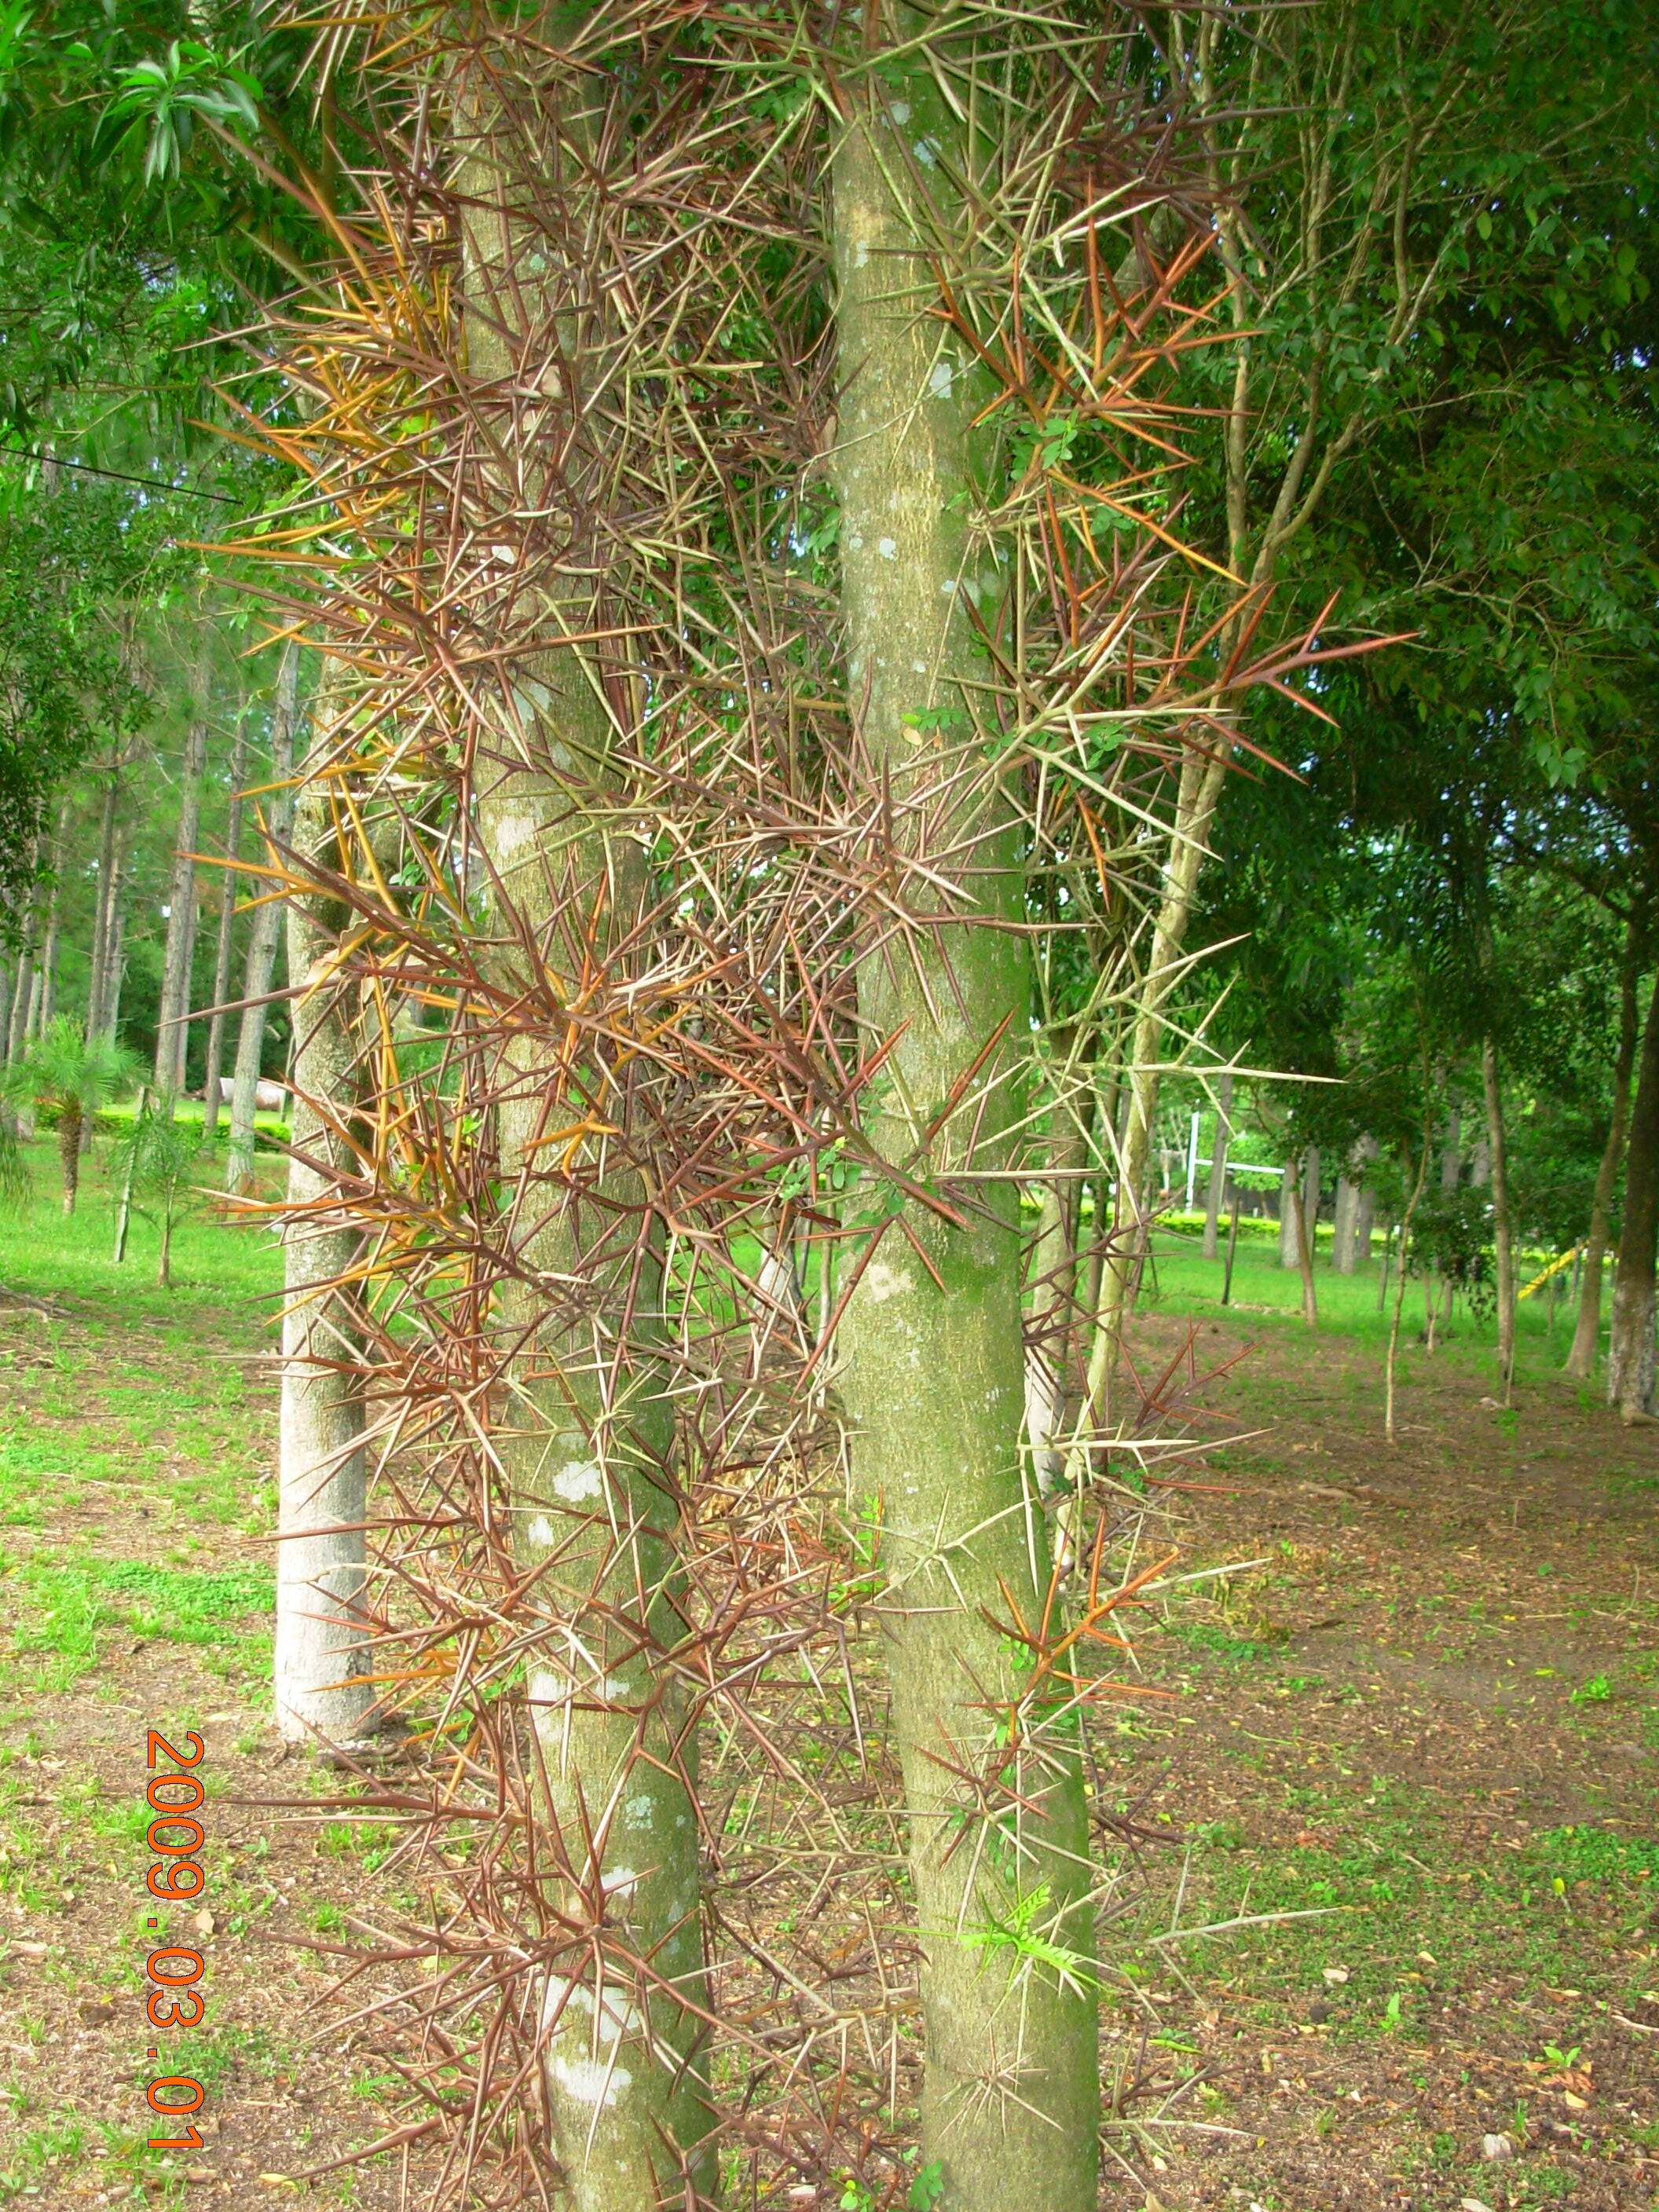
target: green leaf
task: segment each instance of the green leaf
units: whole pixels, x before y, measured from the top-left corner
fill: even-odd
[[[906,2202],[911,2212],[933,2212],[943,2193],[945,2183],[942,2161],[936,2160],[928,2162],[913,2179]]]

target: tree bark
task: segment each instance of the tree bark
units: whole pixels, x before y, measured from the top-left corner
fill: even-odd
[[[1655,1411],[1655,1267],[1659,1251],[1659,975],[1657,971],[1644,1024],[1638,1075],[1630,1120],[1622,1222],[1614,1279],[1608,1367],[1608,1401],[1630,1424]]]
[[[246,772],[246,716],[239,716],[233,744],[225,847],[226,866],[222,878],[212,999],[204,1068],[203,1134],[204,1145],[215,1141],[220,1115],[220,1076],[227,1017],[222,1010],[228,995],[234,928],[239,879],[234,865],[240,856],[243,805],[242,789]]]
[[[1371,1259],[1376,1206],[1375,1194],[1366,1184],[1359,1186],[1356,1201],[1352,1239],[1357,1267],[1370,1265]],[[1373,1139],[1366,1139],[1365,1142],[1374,1155],[1375,1146]]]
[[[88,1041],[102,1034],[103,1009],[113,913],[112,885],[119,794],[118,770],[112,764],[106,785],[100,811],[97,863],[97,884],[94,897],[86,1028]]]
[[[1375,1141],[1366,1136],[1358,1141],[1346,1162],[1338,1184],[1334,1228],[1332,1265],[1334,1272],[1352,1275],[1369,1257],[1374,1200],[1362,1180],[1365,1164],[1376,1153]]]
[[[1497,1048],[1489,1036],[1482,1040],[1482,1075],[1489,1153],[1496,1262],[1496,1285],[1498,1358],[1507,1389],[1513,1372],[1516,1343],[1516,1295],[1505,1134]]]
[[[1217,1115],[1216,1131],[1207,1190],[1202,1245],[1203,1256],[1212,1261],[1218,1255],[1219,1222],[1224,1198],[1227,1176],[1227,1155],[1231,1141],[1234,1078],[1229,1071],[1217,1078]]]
[[[234,1195],[245,1195],[252,1188],[257,1095],[268,1015],[267,999],[271,988],[280,944],[283,908],[276,899],[267,895],[255,908],[250,932],[241,995],[243,1000],[233,1080],[228,1152],[227,1190]],[[285,787],[293,773],[298,713],[299,642],[291,637],[284,644],[279,665],[272,728],[271,783]],[[274,791],[265,817],[273,866],[281,865],[276,848],[289,838],[294,814],[294,793],[289,787]]]
[[[38,980],[36,955],[40,939],[42,913],[40,889],[38,878],[32,892],[19,950],[16,985],[10,1009],[7,1059],[13,1065],[21,1060],[33,1033],[33,1012],[37,1004]],[[27,1133],[33,1133],[33,1112],[27,1105],[20,1105],[17,1111],[18,1127]],[[40,847],[38,836],[32,848],[38,869]]]
[[[1460,1184],[1462,1163],[1462,1115],[1460,1109],[1453,1109],[1449,1115],[1446,1141],[1441,1161],[1440,1182],[1443,1190],[1449,1191],[1456,1189]]]
[[[1012,1182],[971,1184],[964,1228],[908,1200],[906,1237],[884,1219],[842,1322],[842,1382],[859,1492],[881,1498],[889,1582],[881,1614],[908,1817],[908,1856],[921,1932],[924,2055],[921,2159],[943,2175],[942,2212],[1095,2212],[1098,2094],[1086,1811],[1075,1756],[1056,1743],[1035,1759],[997,1747],[1021,1690],[999,1621],[1041,1608],[1050,1576],[1044,1522],[1018,1452],[1023,1389],[1018,1211]],[[960,207],[926,205],[907,139],[939,149],[925,173],[937,184],[961,172],[964,137],[921,50],[930,24],[920,8],[866,22],[865,67],[848,85],[849,115],[833,160],[833,249],[842,390],[834,467],[840,500],[849,693],[872,772],[890,791],[896,836],[905,837],[924,794],[961,769],[979,678],[967,591],[997,588],[988,561],[976,576],[962,494],[974,481],[971,418],[986,393],[927,312],[937,296],[928,225],[964,226]],[[975,857],[946,923],[922,929],[896,957],[877,951],[858,963],[859,1014],[871,1037],[893,1038],[890,1089],[870,1109],[866,1132],[879,1153],[938,1186],[960,1168],[998,1166],[1008,1153],[1009,1071],[1026,1034],[1031,976],[1022,934],[975,925],[1022,916],[1019,841],[1010,806],[989,781],[975,812],[963,801],[951,832]],[[1146,1163],[1150,1118],[1133,1109],[1118,1212],[1132,1223]],[[1064,1975],[997,1937],[1028,1918],[1079,1970]],[[953,1114],[942,1104],[1001,1029],[1006,1039]],[[1176,957],[1166,931],[1155,960]],[[1105,1274],[1121,1284],[1120,1254]]]
[[[1300,1251],[1297,1220],[1301,1166],[1299,1159],[1293,1158],[1286,1162],[1281,1174],[1279,1221],[1279,1264],[1282,1269],[1295,1270],[1300,1266]]]
[[[102,1034],[112,1042],[118,1036],[121,1001],[126,968],[125,932],[127,915],[124,898],[128,887],[125,872],[125,836],[118,830],[117,858],[112,887],[113,910],[110,929],[103,988]]]
[[[1339,1175],[1334,1201],[1331,1261],[1332,1273],[1346,1275],[1354,1273],[1355,1262],[1354,1231],[1357,1219],[1358,1189],[1345,1171]]]
[[[196,690],[181,770],[179,813],[169,896],[154,1075],[161,1109],[171,1114],[174,1097],[183,1083],[196,919],[196,864],[192,855],[198,841],[206,764],[208,700],[211,660],[211,634],[206,609],[201,611],[203,628],[195,678]]]
[[[1403,1305],[1408,1278],[1409,1241],[1413,1220],[1426,1181],[1432,1146],[1432,1123],[1425,1118],[1417,1175],[1399,1226],[1395,1297],[1387,1349],[1385,1371],[1385,1439],[1392,1444],[1397,1441],[1395,1378]]]
[[[495,1438],[510,1494],[514,1554],[546,1606],[547,1640],[530,1656],[530,1693],[562,1911],[579,1923],[603,1915],[569,1977],[551,1977],[544,1998],[544,2071],[551,2131],[573,2212],[635,2212],[660,2200],[713,2204],[718,2186],[702,2028],[696,2010],[708,2002],[701,1920],[695,1738],[668,1656],[683,1635],[673,1410],[659,1354],[664,1287],[659,1229],[637,1170],[602,1168],[592,1139],[575,1152],[544,1142],[560,1115],[623,1111],[616,1072],[597,1057],[572,1066],[562,1021],[540,1036],[527,1024],[504,1051],[511,1083],[495,1113],[507,1218],[520,1240],[499,1301],[511,1396]],[[577,995],[564,923],[572,909],[596,917],[591,957],[602,967],[623,943],[649,890],[638,845],[605,826],[618,791],[611,720],[592,650],[572,642],[537,657],[534,704],[515,671],[515,741],[480,767],[479,827],[500,902],[539,951],[533,974],[513,975],[528,1006]],[[468,370],[476,390],[539,390],[578,410],[583,396],[552,386],[550,362],[571,364],[576,379],[605,335],[602,289],[579,301],[550,296],[542,232],[515,219],[512,139],[481,98],[466,118],[472,143],[459,170]],[[555,157],[570,173],[536,187],[561,193],[568,222],[582,222],[595,78],[568,81]],[[573,581],[570,599],[548,605],[545,632],[577,639],[599,627],[593,591]],[[614,1958],[616,1942],[654,1968],[652,1984]],[[524,497],[511,468],[498,489],[509,511]],[[503,402],[504,440],[524,436],[521,415]],[[641,1221],[638,1237],[618,1236],[618,1218]]]
[[[18,961],[15,988],[10,1008],[7,1058],[13,1064],[21,1058],[29,1035],[29,1017],[35,982],[34,960],[31,939],[26,937]]]
[[[1292,1178],[1289,1190],[1302,1291],[1302,1308],[1304,1322],[1310,1328],[1317,1325],[1317,1297],[1313,1267],[1313,1206],[1308,1192],[1317,1193],[1318,1151],[1310,1146],[1306,1155],[1308,1164],[1304,1178]]]
[[[1620,1037],[1613,1073],[1613,1104],[1607,1139],[1599,1164],[1589,1229],[1581,1258],[1576,1328],[1564,1371],[1583,1381],[1594,1375],[1599,1357],[1604,1265],[1608,1242],[1612,1205],[1626,1144],[1638,1031],[1636,953],[1633,939],[1627,943],[1621,978]]]
[[[51,848],[52,878],[47,898],[45,931],[40,960],[40,995],[37,1012],[32,1017],[31,1027],[36,1035],[43,1034],[54,1018],[57,1008],[57,981],[61,928],[61,894],[63,872],[67,863],[71,801],[66,796],[61,803]]]
[[[290,1742],[345,1747],[362,1744],[370,1735],[374,1692],[359,1676],[365,1662],[364,1631],[366,1472],[356,1293],[341,1283],[358,1258],[360,1234],[335,1204],[328,1166],[350,1163],[345,1134],[356,1104],[354,1026],[347,991],[333,973],[344,911],[312,895],[290,900],[287,915],[290,973],[302,989],[295,1006],[291,1150],[287,1197],[274,1691],[278,1726]],[[333,836],[332,811],[314,786],[303,791],[296,814],[295,845],[303,854],[326,856]]]
[[[62,1180],[62,1209],[66,1217],[73,1214],[76,1209],[78,1188],[82,1117],[79,1106],[66,1099],[60,1105],[58,1135]]]

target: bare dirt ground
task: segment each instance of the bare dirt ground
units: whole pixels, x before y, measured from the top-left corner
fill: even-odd
[[[1595,1399],[1540,1366],[1518,1383],[1511,1411],[1497,1405],[1491,1356],[1466,1345],[1407,1355],[1398,1446],[1383,1443],[1377,1346],[1284,1323],[1200,1322],[1200,1360],[1213,1365],[1254,1345],[1214,1403],[1260,1437],[1218,1454],[1200,1479],[1225,1488],[1170,1494],[1183,1568],[1258,1559],[1267,1565],[1218,1585],[1218,1601],[1184,1607],[1142,1645],[1153,1676],[1183,1693],[1173,1711],[1146,1720],[1124,1778],[1142,1776],[1149,1751],[1166,1763],[1154,1818],[1183,1832],[1159,1884],[1178,1926],[1249,1914],[1322,1914],[1139,1953],[1150,2033],[1119,2020],[1139,2060],[1202,2076],[1175,2111],[1224,2133],[1177,2135],[1137,2166],[1161,2205],[1315,2212],[1316,2208],[1645,2208],[1659,2199],[1659,1831],[1654,1818],[1659,1740],[1659,1430],[1623,1430]],[[1148,1333],[1167,1352],[1187,1326],[1171,1316]]]
[[[70,1298],[58,1319],[0,1309],[1,1505],[5,1521],[3,1713],[0,1713],[0,2203],[201,2205],[297,2198],[291,2177],[377,2135],[381,2082],[354,2033],[319,2028],[319,2000],[332,1973],[316,1952],[373,1893],[385,1838],[340,1821],[284,1817],[262,1801],[313,1798],[333,1784],[283,1753],[267,1723],[270,1551],[257,1540],[268,1520],[275,1389],[251,1352],[257,1326],[248,1310],[204,1304],[161,1321]],[[185,1754],[185,1729],[203,1736],[206,1887],[200,1899],[167,1905],[144,1889],[148,1729],[154,1727]],[[202,1952],[206,2013],[195,2033],[158,2033],[144,2018],[143,1960],[161,1943]],[[204,2083],[200,2153],[152,2154],[147,2138],[176,2132],[149,2114],[145,2087],[168,2069]],[[375,2209],[394,2202],[392,2170],[323,2179],[312,2199]]]

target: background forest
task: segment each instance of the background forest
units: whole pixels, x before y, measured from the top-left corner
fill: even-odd
[[[235,1841],[170,1860],[166,1942],[225,1940],[222,2019],[132,2044],[152,2112],[197,2113],[190,2153],[108,2122],[70,2051],[125,2018],[80,1936],[37,1942],[44,1832],[7,1830],[15,1964],[63,1960],[57,2103],[16,2081],[0,2194],[196,2203],[254,2185],[432,2207],[838,2204],[846,2212],[1087,2212],[1095,2206],[1646,2204],[1654,2171],[1650,1643],[1659,1197],[1658,26],[1643,6],[1333,0],[1264,7],[647,0],[417,9],[0,0],[0,1248],[9,1362],[1,1580],[19,1678],[3,1818],[55,1744],[87,1770],[52,1817],[96,1837],[115,1768],[92,1683],[159,1638],[197,1647],[184,1710],[240,1762]],[[301,2162],[268,2122],[303,2070],[254,2029],[263,1920],[304,1892],[321,2017],[314,2144]],[[1562,1700],[1554,1763],[1523,1788],[1438,1733],[1527,1727],[1501,1669]],[[1311,1686],[1351,1737],[1233,1771],[1218,1706],[1260,1721]],[[1481,1846],[1518,1853],[1520,1900],[1409,1824],[1490,1789]],[[1351,2092],[1230,2050],[1255,2033],[1384,2052]],[[1418,1664],[1452,1597],[1506,1645]],[[1511,1575],[1583,1580],[1526,1648]],[[1540,1995],[1599,2008],[1592,2030],[1532,2021]],[[1326,1757],[1360,1791],[1316,1805],[1301,1775]],[[252,1859],[314,1838],[260,1904]],[[96,1376],[146,1391],[138,1427]]]

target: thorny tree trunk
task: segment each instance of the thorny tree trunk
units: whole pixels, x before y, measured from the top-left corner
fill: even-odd
[[[1621,979],[1620,1040],[1614,1069],[1613,1104],[1606,1145],[1599,1165],[1587,1238],[1583,1248],[1576,1328],[1564,1371],[1582,1381],[1593,1376],[1599,1355],[1603,1275],[1613,1198],[1623,1156],[1628,1122],[1638,1037],[1637,971],[1634,942],[1627,944]]]
[[[205,610],[196,679],[197,690],[184,755],[163,963],[154,1079],[162,1111],[171,1114],[173,1101],[183,1082],[196,916],[196,865],[192,856],[198,840],[206,763],[208,697],[211,650],[208,617]]]
[[[544,1996],[544,2072],[552,2135],[573,2212],[631,2212],[662,2202],[713,2203],[718,2184],[699,2008],[706,2006],[693,1735],[665,1655],[682,1639],[673,1411],[651,1341],[661,1330],[662,1265],[655,1233],[636,1234],[644,1194],[636,1174],[605,1171],[592,1137],[575,1152],[546,1144],[549,1127],[616,1110],[615,1076],[597,1053],[566,1059],[564,1032],[523,1035],[507,1049],[517,1081],[497,1108],[501,1170],[521,1240],[500,1300],[499,1325],[511,1356],[509,1413],[495,1437],[510,1490],[514,1551],[526,1571],[538,1570],[548,1635],[532,1658],[529,1695],[546,1784],[559,1910],[568,1926],[595,1929],[582,1977],[551,1978]],[[571,1000],[584,950],[565,933],[572,896],[597,922],[592,960],[623,941],[647,891],[640,847],[602,818],[616,793],[611,714],[589,652],[554,647],[497,702],[514,731],[480,778],[480,831],[501,906],[538,945],[538,973],[520,981],[528,998]],[[580,313],[548,296],[542,236],[513,218],[513,168],[532,151],[479,105],[461,174],[469,372],[475,384],[498,390],[507,439],[530,436],[511,394],[537,389],[562,421],[584,401],[580,374],[592,339]],[[569,171],[550,188],[574,228],[583,221],[582,144],[591,135],[579,80],[552,160]],[[596,627],[592,595],[549,605],[548,626],[574,637]],[[522,497],[516,462],[494,491],[509,509]],[[579,389],[568,393],[551,363],[574,364]],[[588,241],[573,238],[570,261],[588,274]],[[547,18],[550,39],[574,18],[556,9]],[[625,1961],[649,1960],[649,1983]]]
[[[1227,1178],[1227,1156],[1231,1140],[1234,1079],[1231,1073],[1224,1073],[1217,1079],[1217,1123],[1206,1197],[1206,1213],[1202,1243],[1203,1257],[1212,1260],[1218,1257],[1220,1219]]]
[[[1507,1152],[1498,1057],[1495,1042],[1489,1036],[1482,1040],[1482,1075],[1489,1153],[1496,1262],[1496,1285],[1498,1358],[1507,1391],[1512,1374],[1515,1357],[1516,1290],[1507,1168]]]
[[[1655,1411],[1655,1269],[1659,1253],[1659,976],[1657,973],[1644,1026],[1638,1077],[1631,1115],[1621,1230],[1614,1279],[1608,1367],[1608,1401],[1631,1423]]]
[[[239,879],[233,864],[223,870],[220,890],[220,907],[210,1016],[205,1060],[203,1133],[204,1145],[215,1139],[220,1115],[220,1078],[227,1015],[222,1011],[228,996],[233,936]],[[230,767],[230,786],[225,846],[227,861],[234,864],[240,855],[242,814],[242,788],[246,769],[246,716],[238,719]]]
[[[288,903],[289,968],[301,993],[295,1004],[292,1125],[285,1252],[276,1638],[274,1685],[278,1725],[289,1741],[346,1747],[362,1742],[369,1731],[374,1692],[357,1677],[366,1662],[361,1608],[365,1578],[363,1409],[357,1370],[361,1347],[354,1291],[337,1285],[357,1259],[360,1238],[335,1205],[327,1165],[351,1162],[343,1133],[355,1109],[357,1084],[351,1008],[334,972],[343,910],[313,896]],[[296,850],[327,859],[336,835],[327,792],[313,785],[301,797],[295,825]]]
[[[913,1200],[868,1260],[842,1326],[843,1386],[860,1492],[881,1497],[890,1585],[882,1610],[922,1953],[922,2159],[942,2170],[941,2212],[1094,2212],[1098,2102],[1096,2002],[1087,1985],[1022,1954],[1006,1931],[1028,1919],[1087,1977],[1093,1950],[1085,1809],[1077,1765],[1061,1751],[1004,1773],[996,1739],[1021,1690],[998,1620],[1037,1610],[1050,1575],[1043,1518],[1021,1468],[1022,1340],[1016,1187],[994,1181],[958,1185],[969,1225],[957,1229]],[[982,665],[974,650],[968,593],[997,586],[963,514],[976,380],[927,312],[937,295],[932,262],[917,246],[930,220],[961,223],[960,210],[927,210],[920,182],[960,173],[963,136],[915,44],[927,31],[920,9],[866,15],[866,61],[883,46],[879,69],[849,75],[850,115],[833,161],[833,246],[842,391],[836,454],[850,695],[873,775],[890,778],[896,836],[906,835],[906,810],[959,768],[961,738],[920,734],[923,713],[969,732]],[[902,1034],[888,1063],[891,1083],[867,1123],[877,1149],[938,1185],[960,1168],[1001,1165],[1012,1069],[1025,1035],[1030,975],[1022,936],[964,921],[862,961],[857,978],[860,1018],[872,1040]],[[1018,835],[995,795],[948,830],[975,855],[952,915],[1013,921],[1023,913]],[[951,1091],[1005,1024],[1008,1038],[950,1112]],[[1138,1192],[1148,1130],[1139,1124],[1123,1188]]]
[[[246,1194],[252,1186],[255,1112],[268,1010],[265,1001],[271,988],[279,947],[283,909],[276,899],[266,897],[254,908],[241,992],[243,1001],[233,1079],[228,1139],[227,1188],[234,1195]],[[291,638],[284,645],[279,666],[272,732],[271,782],[283,787],[292,775],[296,729],[300,646]],[[274,844],[288,839],[295,811],[292,789],[280,787],[272,793],[265,818]]]

